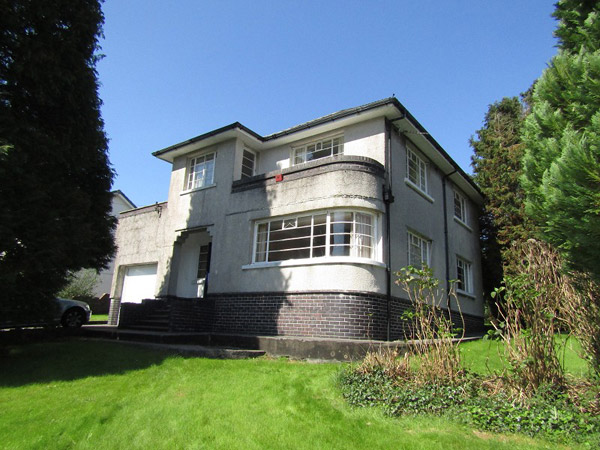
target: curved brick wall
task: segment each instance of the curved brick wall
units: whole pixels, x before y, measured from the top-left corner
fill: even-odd
[[[386,296],[376,294],[357,292],[295,292],[291,293],[265,293],[223,294],[209,295],[214,302],[213,332],[231,334],[296,336],[385,340],[387,335],[387,305]],[[407,333],[406,324],[400,320],[402,313],[411,307],[407,300],[393,297],[390,307],[390,338],[394,340],[406,338]],[[483,319],[472,316],[464,316],[467,330],[471,332],[477,332],[483,329]]]

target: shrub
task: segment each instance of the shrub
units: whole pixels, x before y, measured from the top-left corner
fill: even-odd
[[[86,301],[95,298],[94,290],[99,281],[98,273],[93,269],[85,269],[71,275],[69,283],[57,293],[57,297]]]

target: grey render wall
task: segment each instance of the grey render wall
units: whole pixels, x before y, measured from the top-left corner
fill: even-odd
[[[444,229],[443,173],[412,143],[409,133],[404,136],[392,130],[392,175],[394,202],[391,206],[391,240],[392,244],[391,267],[394,272],[408,265],[408,230],[431,240],[431,266],[434,272],[434,276],[440,280],[446,280],[446,259]],[[456,253],[472,263],[474,283],[473,290],[474,296],[457,295],[462,312],[483,317],[483,307],[478,225],[477,220],[477,207],[471,200],[467,201],[469,213],[471,232],[454,220],[453,183],[446,179],[446,204],[448,231],[449,274],[451,279],[456,279]],[[427,163],[427,175],[429,200],[406,182],[407,174],[407,146]],[[400,288],[394,284],[392,295],[400,297],[405,296]],[[457,309],[454,301],[452,308]]]
[[[244,186],[240,179],[242,150],[247,147],[253,151],[252,142],[239,138],[225,141],[199,150],[200,143],[190,145],[187,153],[173,161],[167,209],[165,203],[161,216],[150,206],[122,216],[117,234],[119,277],[115,277],[112,292],[114,297],[119,298],[124,267],[128,265],[158,262],[156,295],[189,297],[193,292],[195,268],[190,268],[201,242],[212,241],[212,251],[209,294],[280,292],[352,291],[382,295],[387,291],[385,264],[362,264],[334,262],[262,267],[252,266],[254,227],[256,220],[338,208],[368,211],[379,218],[380,236],[384,235],[383,175],[375,170],[359,170],[348,161],[322,168],[324,161],[316,161],[301,167],[289,167],[292,147],[306,141],[290,141],[283,145],[273,145],[258,152],[258,177]],[[445,279],[444,222],[442,191],[442,174],[432,163],[428,164],[429,195],[434,199],[432,203],[406,184],[406,142],[410,135],[402,136],[392,131],[392,176],[395,201],[391,206],[391,267],[394,272],[407,264],[407,228],[432,240],[432,265],[438,278]],[[472,232],[453,220],[453,184],[449,179],[446,193],[450,242],[450,277],[456,277],[455,255],[459,254],[473,263],[475,298],[460,298],[463,311],[478,316],[482,316],[481,277],[475,204],[469,204]],[[317,133],[309,140],[340,134],[344,135],[344,157],[358,157],[371,162],[365,166],[385,165],[386,137],[386,120],[382,117],[321,134]],[[186,168],[190,157],[216,151],[214,186],[191,191],[185,191]],[[400,288],[392,285],[392,295],[399,298],[406,297]],[[275,182],[274,175],[283,173],[283,181]],[[380,256],[384,250],[379,241]],[[426,159],[415,147],[415,152]],[[186,261],[186,270],[180,266]]]
[[[187,230],[206,229],[213,241],[209,293],[232,292],[253,292],[268,291],[331,289],[333,279],[339,289],[381,292],[385,275],[384,267],[365,264],[351,265],[342,263],[316,264],[288,267],[246,268],[252,261],[254,222],[259,219],[334,208],[349,208],[366,210],[381,216],[384,211],[381,192],[382,178],[369,173],[351,170],[311,171],[296,176],[290,168],[281,183],[272,183],[273,174],[267,174],[271,181],[262,187],[232,193],[232,183],[236,176],[235,166],[245,144],[232,140],[174,159],[169,196],[169,228],[176,231],[174,240]],[[345,140],[345,156],[349,153],[382,160],[384,151],[383,120],[358,124],[345,130],[338,130],[327,135],[343,132]],[[190,157],[216,151],[215,176],[214,186],[189,192],[184,189],[187,164]],[[289,161],[292,144],[271,149],[259,158],[261,170],[279,167],[278,161]],[[194,280],[180,279],[184,275],[180,269],[173,274],[173,250],[166,272],[162,275],[165,279],[178,276],[177,286],[190,285]],[[181,295],[182,290],[172,289],[172,281],[161,283],[160,295]]]

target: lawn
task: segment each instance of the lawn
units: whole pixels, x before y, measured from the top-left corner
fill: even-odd
[[[108,314],[92,314],[91,319],[91,321],[107,321],[108,319]]]
[[[481,374],[486,374],[492,372],[499,372],[506,367],[505,363],[502,357],[503,353],[503,342],[499,340],[478,340],[461,344],[461,354],[464,365],[471,371]],[[578,354],[580,347],[579,343],[573,338],[566,335],[560,335],[556,340],[559,357],[567,372],[577,377],[583,377],[588,374],[588,367],[586,363]]]
[[[556,445],[520,436],[496,435],[479,432],[442,419],[391,419],[374,410],[349,408],[341,399],[335,383],[340,364],[316,364],[267,359],[249,360],[218,360],[179,357],[141,347],[114,342],[72,340],[60,342],[13,347],[0,361],[0,447],[10,449],[91,448],[95,449],[136,448],[220,448],[224,449],[305,448],[487,449],[556,448]]]

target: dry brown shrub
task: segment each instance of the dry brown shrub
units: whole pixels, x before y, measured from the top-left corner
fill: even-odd
[[[561,365],[556,347],[555,336],[561,328],[561,319],[558,313],[564,292],[564,283],[561,272],[561,262],[557,253],[545,243],[531,239],[525,242],[518,242],[511,248],[516,258],[516,273],[505,278],[505,289],[496,290],[496,296],[502,294],[504,301],[500,309],[500,322],[493,324],[505,343],[505,356],[510,367],[510,376],[513,386],[519,391],[519,395],[527,397],[533,395],[542,384],[548,384],[556,386],[564,386],[564,370]]]

